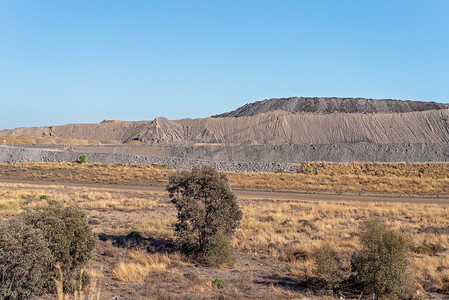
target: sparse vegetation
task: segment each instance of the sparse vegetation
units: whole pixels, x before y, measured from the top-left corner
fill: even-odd
[[[64,207],[57,205],[54,205],[43,208],[39,208],[33,211],[27,211],[18,217],[26,224],[42,231],[43,236],[52,255],[52,260],[47,268],[46,280],[43,280],[45,290],[55,292],[54,279],[57,275],[56,265],[59,264],[65,277],[71,273],[76,268],[85,264],[91,259],[98,239],[91,229],[88,223],[86,214],[79,209],[70,207]]]
[[[225,280],[224,280],[220,278],[215,278],[212,282],[212,286],[216,287],[217,288],[222,288],[220,289],[226,288],[227,285]]]
[[[79,162],[82,163],[80,164],[87,163],[87,158],[86,154],[81,154],[79,158]]]
[[[200,256],[213,266],[231,262],[232,258],[229,241],[241,222],[242,214],[236,196],[231,189],[226,175],[211,167],[206,166],[202,167],[198,166],[191,171],[181,171],[171,176],[167,188],[170,197],[178,212],[178,221],[175,226],[176,243],[180,251],[188,255]]]
[[[301,190],[307,192],[325,191],[339,194],[364,192],[373,193],[404,193],[438,195],[447,195],[449,190],[449,163],[349,163],[311,162],[296,167],[293,173],[268,173],[242,173],[226,172],[231,186],[248,188]],[[34,163],[12,164],[0,163],[0,178],[12,179],[60,181],[120,184],[165,185],[174,171],[163,165],[126,165],[121,163],[109,165],[92,163],[88,164],[62,163]]]
[[[224,234],[220,230],[218,233],[211,237],[209,246],[204,256],[204,261],[208,266],[215,267],[225,264],[231,267],[234,265],[235,257],[233,248],[231,246],[229,237]]]
[[[91,281],[91,275],[85,271],[81,269],[79,276],[79,280],[75,282],[67,281],[64,277],[61,269],[58,264],[56,267],[58,271],[59,279],[54,278],[55,283],[56,287],[56,294],[57,300],[70,300],[70,295],[65,293],[68,285],[71,289],[70,294],[73,294],[73,300],[99,300],[101,295],[101,278],[102,274],[92,282]],[[89,291],[85,292],[86,286],[90,285]]]
[[[0,298],[5,300],[20,299],[28,299],[32,295],[41,291],[43,283],[48,277],[47,269],[52,259],[52,255],[48,247],[41,230],[26,224],[19,218],[14,218],[0,225]]]
[[[251,297],[282,299],[302,298],[310,292],[304,283],[318,276],[313,251],[326,243],[331,244],[336,252],[345,281],[351,270],[351,256],[362,249],[357,237],[360,233],[360,224],[371,216],[382,218],[396,232],[406,233],[414,242],[409,258],[413,292],[418,299],[447,298],[449,291],[448,247],[449,243],[449,206],[445,203],[403,203],[359,201],[316,201],[303,199],[300,194],[295,200],[280,200],[276,195],[260,197],[242,197],[238,200],[244,213],[240,226],[235,233],[230,245],[236,250],[234,270],[208,268],[189,257],[173,252],[174,234],[172,224],[177,222],[177,212],[166,193],[135,188],[126,190],[112,188],[88,186],[82,187],[51,183],[44,185],[0,182],[0,218],[2,223],[25,210],[48,206],[48,199],[58,199],[59,205],[76,206],[86,211],[96,233],[108,235],[107,240],[102,239],[95,253],[95,260],[91,261],[89,269],[105,268],[101,296],[109,300],[119,289],[121,294],[135,299],[158,298],[170,299],[187,295],[192,299],[215,298],[219,297],[239,299]],[[124,278],[133,278],[132,266],[146,266],[141,257],[151,257],[155,261],[145,277],[137,277],[136,281],[119,279],[113,271],[123,262],[125,266]],[[124,166],[122,171],[125,178],[131,178],[136,170],[160,176],[162,171],[145,166]],[[79,170],[79,174],[91,176],[81,164],[61,164],[61,170]],[[343,282],[338,290],[349,298],[347,292],[360,294],[360,290]],[[226,290],[213,288],[210,281],[217,277],[225,279],[227,284]],[[111,167],[94,165],[93,170],[110,172]],[[16,165],[17,174],[26,174],[22,165]],[[54,164],[51,169],[45,171],[53,177]],[[274,176],[284,176],[300,174],[270,174]],[[98,277],[90,271],[92,275],[92,285]],[[256,178],[267,174],[254,174]],[[245,178],[253,178],[251,173]],[[47,199],[39,199],[45,194]],[[336,299],[334,295],[326,299]],[[169,256],[169,263],[164,259]],[[166,262],[159,267],[159,262]]]
[[[79,279],[74,272],[75,268],[85,265],[92,256],[98,239],[87,223],[87,215],[79,209],[68,207],[63,207],[54,205],[29,210],[12,218],[4,223],[0,223],[0,294],[2,299],[26,299],[35,294],[40,294],[48,292],[55,292],[57,288],[55,279],[62,281],[62,274],[65,278],[64,291],[73,292],[85,288],[90,282],[90,274],[81,271]]]
[[[396,297],[404,297],[408,291],[410,286],[408,269],[409,263],[408,252],[410,244],[406,237],[398,233],[378,219],[371,219],[364,222],[360,236],[361,250],[354,254],[351,262],[353,269],[356,273],[356,281],[361,284],[363,291],[370,292],[374,292],[378,297],[383,294],[388,293]]]
[[[315,249],[312,254],[316,268],[316,274],[317,276],[314,288],[317,289],[323,289],[327,292],[331,293],[337,289],[338,289],[340,284],[343,280],[341,266],[338,260],[336,250],[329,243],[325,243],[320,247]]]
[[[114,266],[113,273],[115,277],[121,281],[125,282],[144,283],[146,276],[152,272],[166,272],[168,269],[171,261],[168,255],[162,255],[156,254],[152,255],[144,252],[145,251],[133,251],[128,254],[128,261],[122,261],[118,263]]]

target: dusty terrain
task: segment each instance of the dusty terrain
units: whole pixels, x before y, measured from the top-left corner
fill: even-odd
[[[94,278],[100,279],[101,299],[318,299],[335,299],[310,290],[305,282],[316,275],[310,253],[325,240],[331,242],[341,253],[339,258],[348,272],[350,255],[359,247],[357,237],[358,227],[362,220],[370,216],[380,216],[395,228],[411,237],[414,242],[411,258],[414,289],[425,299],[447,299],[449,288],[449,275],[447,267],[449,239],[447,215],[449,211],[448,204],[393,203],[386,201],[322,201],[302,197],[300,193],[289,199],[279,199],[276,193],[265,193],[262,197],[250,195],[238,197],[244,213],[241,228],[237,231],[233,244],[236,249],[236,263],[233,268],[208,268],[173,251],[173,230],[171,226],[176,217],[176,211],[163,190],[151,191],[135,187],[131,190],[118,187],[98,187],[94,185],[72,186],[59,183],[36,184],[0,182],[0,218],[6,219],[25,209],[40,206],[59,204],[77,206],[87,211],[91,226],[101,239],[94,258],[87,267]],[[350,299],[357,299],[361,291],[348,289],[341,291]],[[211,282],[216,278],[224,279],[227,284],[225,289],[215,288]],[[127,234],[137,230],[143,238],[136,239]],[[48,295],[40,299],[54,299],[54,296]],[[369,295],[364,295],[361,299],[371,299]]]
[[[349,258],[359,246],[357,238],[358,227],[363,220],[371,216],[381,217],[395,228],[411,237],[415,243],[410,257],[413,277],[413,288],[420,293],[422,299],[448,299],[449,275],[447,267],[449,243],[448,221],[449,205],[449,163],[309,163],[299,166],[295,173],[242,173],[228,172],[231,184],[235,188],[245,216],[233,242],[236,252],[236,265],[232,268],[208,268],[173,251],[173,223],[176,217],[176,212],[164,189],[167,179],[175,171],[163,166],[85,164],[63,163],[49,163],[0,164],[0,219],[7,219],[23,210],[57,203],[80,207],[88,213],[91,226],[101,239],[94,259],[87,267],[93,277],[99,280],[101,299],[218,299],[327,299],[319,292],[313,290],[305,283],[316,275],[310,252],[324,241],[330,241],[341,253],[339,258],[349,273]],[[356,299],[361,291],[350,288],[341,291],[350,299]],[[211,282],[216,278],[224,279],[228,286],[224,289],[215,288]],[[137,231],[144,237],[138,239],[128,236],[133,231]],[[51,294],[39,299],[55,299]]]

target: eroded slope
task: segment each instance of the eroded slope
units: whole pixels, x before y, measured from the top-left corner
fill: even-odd
[[[296,113],[316,113],[320,114],[341,113],[403,113],[407,112],[445,109],[449,109],[449,104],[431,102],[413,101],[407,101],[387,99],[380,99],[380,100],[361,98],[345,98],[307,97],[292,97],[288,98],[274,98],[247,104],[233,111],[213,116],[211,117],[235,117],[252,116],[272,111],[278,110]]]
[[[96,124],[72,124],[60,126],[28,128],[21,128],[13,130],[0,131],[0,136],[18,136],[26,134],[32,136],[51,136],[57,138],[99,140],[97,141],[114,140],[122,142],[135,141],[152,144],[156,143],[173,144],[213,143],[224,144],[281,144],[285,143],[304,144],[312,143],[325,144],[366,142],[373,143],[449,143],[449,109],[441,109],[419,112],[414,112],[395,114],[388,113],[366,114],[297,114],[276,111],[249,117],[231,118],[218,118],[186,119],[171,121],[164,118],[157,118],[152,121],[126,122],[119,121],[103,122]]]

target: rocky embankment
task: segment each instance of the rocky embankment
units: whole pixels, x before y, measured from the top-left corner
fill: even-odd
[[[175,169],[189,169],[197,165],[211,165],[222,171],[249,172],[269,172],[281,169],[287,171],[291,170],[294,166],[306,161],[323,161],[346,162],[358,161],[385,162],[449,162],[449,144],[384,144],[358,143],[356,144],[313,144],[301,145],[287,144],[283,145],[235,146],[192,146],[171,148],[166,157],[160,157],[114,153],[104,153],[92,152],[86,153],[89,162],[110,164],[114,163],[137,164],[162,164],[169,165]],[[77,162],[82,152],[56,151],[37,149],[8,147],[0,146],[0,162],[12,163],[35,162]],[[201,159],[205,157],[209,160]]]
[[[449,161],[449,144],[445,143],[392,143],[388,144],[368,143],[340,143],[338,144],[286,144],[264,145],[232,146],[199,146],[177,147],[170,148],[170,152],[166,156],[179,157],[185,157],[191,159],[198,159],[206,157],[211,160],[218,161],[242,161],[251,162],[255,161],[268,163],[278,161],[294,163],[301,163],[307,161],[321,161],[344,162],[364,161],[367,162],[440,162]]]
[[[357,161],[380,162],[432,162],[449,160],[449,103],[392,100],[388,99],[378,100],[359,98],[293,98],[271,99],[247,104],[234,111],[209,118],[170,120],[158,117],[151,121],[122,121],[114,120],[91,124],[72,124],[57,126],[21,128],[0,130],[0,137],[9,145],[29,145],[42,144],[44,149],[56,145],[67,147],[79,153],[55,152],[30,152],[26,150],[2,149],[0,161],[16,162],[29,161],[75,161],[80,153],[89,152],[90,162],[111,163],[120,162],[134,164],[158,163],[171,165],[177,169],[187,169],[199,163],[213,165],[222,170],[243,171],[269,171],[275,169],[290,169],[290,164],[308,161],[324,161],[347,162]],[[274,162],[290,163],[281,166]]]
[[[354,113],[321,114],[303,113],[293,113],[282,111],[272,111],[253,116],[233,118],[211,118],[172,120],[157,118],[152,121],[126,122],[119,121],[103,122],[96,124],[73,124],[47,127],[21,128],[0,131],[0,137],[37,137],[49,139],[48,143],[62,143],[61,139],[81,139],[90,144],[108,143],[112,141],[119,144],[131,142],[153,145],[165,145],[220,144],[260,145],[265,144],[322,144],[361,143],[365,142],[382,144],[393,143],[449,143],[449,108],[401,113],[374,113],[370,114]]]
[[[115,163],[136,164],[146,165],[153,164],[160,164],[169,165],[175,169],[190,169],[197,165],[210,165],[220,170],[226,171],[245,172],[268,172],[280,169],[285,170],[290,170],[294,167],[294,163],[279,163],[275,162],[271,163],[251,162],[225,162],[195,159],[194,160],[182,158],[170,157],[154,157],[134,155],[101,153],[88,153],[87,158],[88,162],[95,163],[100,163],[111,164]],[[54,151],[35,149],[0,146],[0,162],[12,163],[35,162],[77,162],[82,152],[72,152]]]

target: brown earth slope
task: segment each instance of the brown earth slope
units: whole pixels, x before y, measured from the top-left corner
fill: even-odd
[[[272,112],[249,117],[233,118],[212,118],[179,120],[174,122],[180,123],[189,128],[191,132],[200,132],[207,129],[215,135],[220,142],[231,143],[264,143],[268,142],[281,143],[296,143],[300,144],[315,143],[325,144],[366,142],[377,143],[399,143],[403,142],[416,143],[449,143],[449,109],[444,110],[437,110],[396,114],[334,114],[330,115],[296,114],[281,112]]]
[[[249,117],[231,118],[216,118],[186,119],[171,121],[164,118],[157,118],[152,121],[126,122],[118,121],[106,121],[96,124],[72,124],[59,126],[28,128],[22,128],[0,131],[0,136],[20,136],[25,135],[41,137],[43,136],[66,139],[111,140],[126,142],[135,140],[151,144],[157,143],[174,144],[212,143],[229,144],[280,144],[284,143],[305,144],[311,143],[322,144],[349,143],[367,142],[372,143],[449,143],[449,109],[442,109],[419,112],[414,112],[394,114],[390,113],[364,114],[296,114],[276,111]]]

